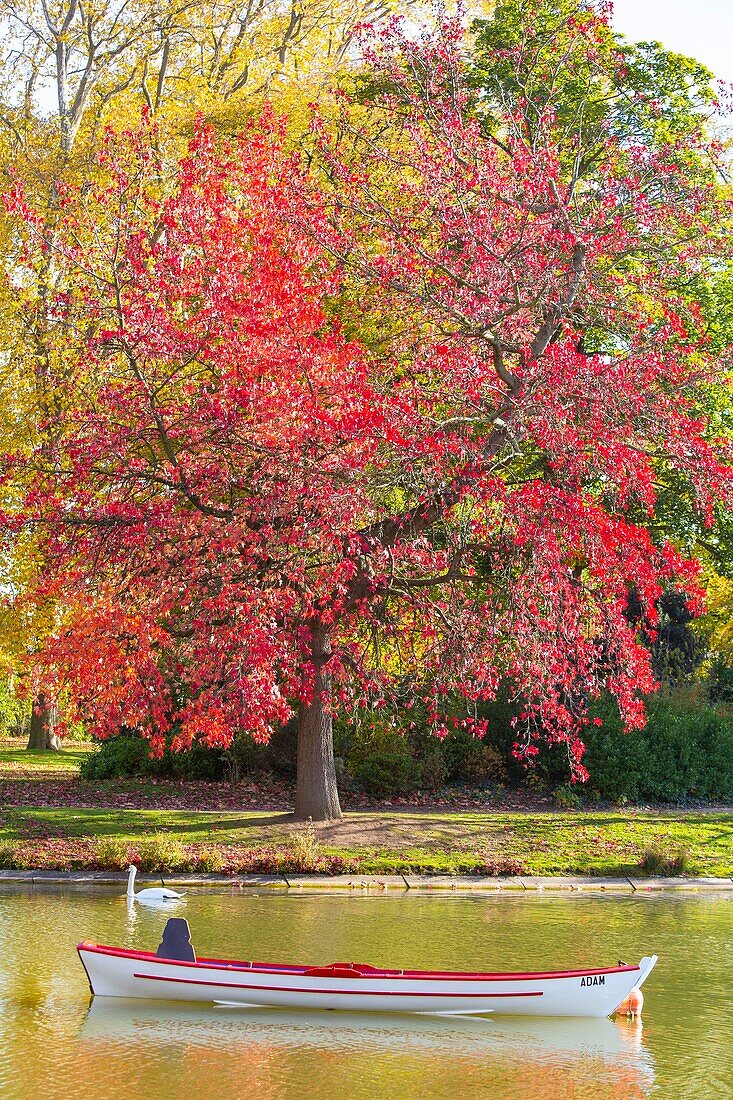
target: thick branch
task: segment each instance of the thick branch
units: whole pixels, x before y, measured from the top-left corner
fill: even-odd
[[[531,355],[534,360],[538,360],[561,329],[562,322],[571,310],[577,296],[585,269],[585,261],[586,249],[584,244],[578,240],[574,247],[571,262],[571,273],[566,293],[559,302],[552,305],[547,311],[546,317],[535,336],[530,346]]]

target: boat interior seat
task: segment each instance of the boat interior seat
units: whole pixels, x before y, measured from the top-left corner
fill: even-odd
[[[376,977],[402,975],[403,970],[384,970],[365,964],[339,962],[320,967],[311,967],[304,970],[304,975],[314,977],[361,977],[372,976]]]
[[[190,930],[186,918],[170,917],[164,928],[162,941],[157,950],[156,957],[175,961],[196,962],[196,956],[195,951],[190,941]]]

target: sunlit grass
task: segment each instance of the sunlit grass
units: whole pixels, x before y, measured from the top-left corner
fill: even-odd
[[[638,811],[623,813],[595,812],[571,813],[347,813],[342,822],[314,829],[324,853],[359,859],[361,873],[419,872],[452,874],[477,872],[488,860],[516,859],[527,875],[587,874],[617,876],[640,874],[645,853],[652,849],[671,857],[684,850],[688,874],[733,877],[733,812],[689,812],[647,813]],[[153,833],[167,835],[184,844],[243,845],[253,849],[287,841],[300,827],[285,813],[240,812],[202,812],[130,809],[83,809],[71,808],[6,810],[0,821],[0,841],[21,842],[47,838],[102,838],[137,841]]]
[[[62,773],[67,773],[64,778],[78,776],[81,764],[95,747],[92,743],[67,742],[60,751],[30,751],[24,747],[24,743],[16,740],[11,742],[7,741],[0,743],[0,777],[7,780],[15,775],[21,778],[28,778],[28,774],[42,773],[50,770],[60,777]]]
[[[616,811],[507,813],[495,812],[363,812],[346,814],[343,821],[315,829],[322,852],[359,860],[360,873],[474,873],[491,861],[514,860],[530,875],[596,874],[613,876],[638,874],[646,855],[653,850],[664,862],[684,851],[687,874],[733,877],[733,812],[650,812],[632,810]],[[10,808],[0,813],[0,841],[14,845],[58,838],[139,842],[151,834],[165,835],[182,844],[205,845],[212,849],[232,844],[256,849],[287,842],[300,828],[287,813],[155,810],[130,808],[88,809],[70,806],[52,808]],[[74,777],[93,746],[69,741],[60,752],[28,752],[20,742],[0,744],[0,781]],[[148,783],[132,780],[131,800],[144,802]]]

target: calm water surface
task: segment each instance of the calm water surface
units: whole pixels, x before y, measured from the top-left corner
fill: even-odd
[[[544,1100],[663,1098],[667,1100],[729,1100],[733,1095],[733,897],[721,895],[589,894],[566,896],[433,896],[273,894],[191,895],[175,912],[188,918],[199,954],[325,964],[342,958],[394,967],[468,969],[539,969],[612,964],[657,951],[661,960],[646,985],[643,1027],[605,1020],[449,1019],[267,1010],[245,1011],[98,998],[93,1004],[74,946],[81,939],[155,950],[166,914],[140,907],[131,912],[117,893],[0,892],[0,1097],[4,1100],[136,1100],[203,1100],[367,1097]]]

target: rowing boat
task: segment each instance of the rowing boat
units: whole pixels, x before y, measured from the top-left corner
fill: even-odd
[[[175,1000],[241,1007],[276,1007],[431,1013],[458,1015],[491,1013],[517,1015],[603,1017],[612,1014],[634,989],[639,989],[657,962],[657,955],[645,957],[637,964],[620,964],[612,967],[524,973],[479,973],[386,969],[351,962],[317,966],[247,962],[196,957],[188,939],[188,924],[180,918],[170,919],[157,954],[85,942],[78,945],[79,955],[87,974],[93,996]]]

